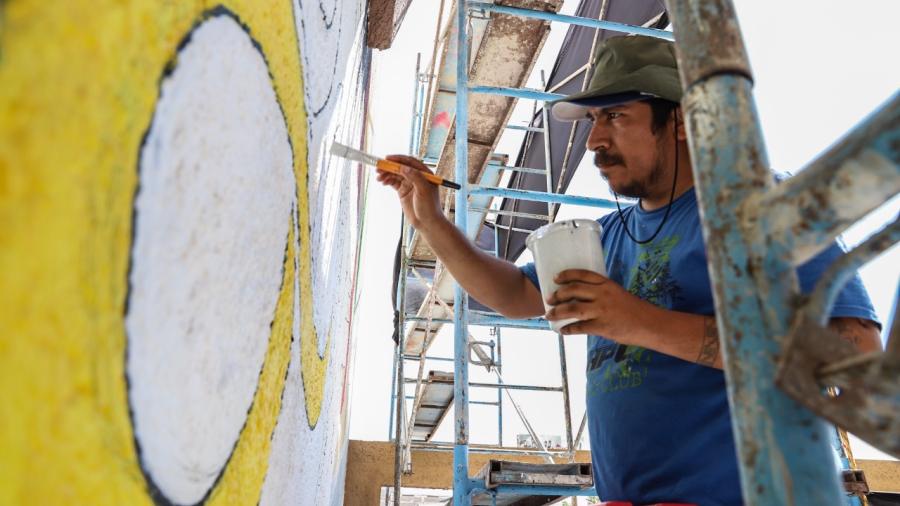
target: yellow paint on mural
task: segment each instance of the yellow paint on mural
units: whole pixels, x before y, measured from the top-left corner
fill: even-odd
[[[207,505],[258,504],[268,465],[267,457],[271,448],[271,435],[274,430],[281,407],[284,381],[290,359],[290,350],[293,306],[296,247],[293,218],[291,222],[284,268],[285,275],[278,300],[266,357],[253,403],[244,429],[221,479],[210,495]]]
[[[150,504],[135,452],[129,417],[124,362],[126,340],[123,323],[131,233],[131,216],[141,138],[151,121],[164,67],[174,56],[179,42],[203,14],[221,2],[194,1],[122,0],[10,0],[0,3],[0,158],[0,270],[3,276],[0,304],[0,386],[5,395],[0,410],[0,504]],[[301,359],[309,420],[318,420],[328,356],[318,358],[312,311],[306,165],[306,122],[297,38],[290,0],[233,0],[220,3],[238,16],[263,49],[284,112],[294,152],[298,192],[303,328]],[[293,269],[287,268],[264,367],[249,419],[223,476],[210,498],[211,503],[256,504],[265,475],[272,432],[277,419],[289,353]]]
[[[318,351],[318,336],[314,325],[312,299],[311,262],[303,262],[299,265],[300,269],[301,336],[300,340],[301,350],[301,372],[308,423],[312,429],[316,426],[320,417],[328,364],[331,336],[331,329],[327,330],[324,356],[320,357]],[[302,258],[309,258],[309,241],[301,243]]]

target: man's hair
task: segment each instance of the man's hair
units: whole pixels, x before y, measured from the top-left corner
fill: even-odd
[[[651,131],[655,134],[657,133],[665,127],[672,116],[673,111],[681,104],[668,100],[654,97],[644,101],[651,107]]]

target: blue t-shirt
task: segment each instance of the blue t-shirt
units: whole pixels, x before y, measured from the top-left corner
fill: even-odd
[[[644,505],[659,502],[695,503],[704,506],[742,504],[740,483],[723,371],[636,346],[624,346],[599,336],[588,336],[586,401],[595,485],[600,498],[607,501],[622,500]],[[600,218],[607,276],[641,298],[667,309],[701,315],[714,315],[714,306],[695,192],[691,189],[673,202],[669,216],[658,236],[651,244],[637,245],[627,236],[615,212]],[[857,274],[843,289],[830,315],[877,320],[871,302]],[[664,216],[665,208],[647,212],[635,205],[622,209],[625,221],[636,238],[650,237]],[[842,251],[837,243],[797,269],[802,291],[809,293],[822,273]],[[520,269],[537,286],[538,282],[533,263]]]

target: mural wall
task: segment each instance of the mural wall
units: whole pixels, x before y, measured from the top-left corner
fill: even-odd
[[[348,382],[361,217],[362,171],[326,153],[332,139],[356,146],[362,144],[369,58],[362,44],[364,0],[86,1],[0,0],[0,365],[0,504],[341,504],[347,448]]]

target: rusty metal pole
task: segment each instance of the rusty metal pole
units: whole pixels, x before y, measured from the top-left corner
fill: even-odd
[[[682,103],[708,258],[738,457],[744,502],[749,505],[804,504],[815,505],[840,504],[842,495],[830,442],[830,429],[822,420],[786,396],[774,383],[781,343],[779,337],[787,334],[792,314],[792,295],[798,291],[796,275],[789,258],[771,258],[752,243],[741,222],[742,207],[750,198],[774,186],[752,96],[752,77],[734,9],[730,0],[666,0],[674,27],[681,78],[685,93]]]
[[[562,334],[557,333],[560,358],[561,380],[561,385],[563,397],[564,416],[566,435],[567,452],[569,452],[569,462],[574,462],[575,451],[573,439],[572,423],[571,408],[569,394],[569,385],[565,341]]]

